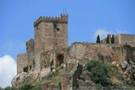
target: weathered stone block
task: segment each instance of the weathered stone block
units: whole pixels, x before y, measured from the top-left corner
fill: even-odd
[[[28,62],[28,57],[26,53],[22,54],[21,54],[17,56],[17,74],[21,73],[22,72],[28,71],[29,61]]]

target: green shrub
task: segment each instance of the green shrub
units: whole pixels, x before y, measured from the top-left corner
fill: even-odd
[[[110,84],[110,82],[108,78],[109,78],[108,71],[109,73],[110,67],[110,66],[106,64],[105,65],[102,61],[96,60],[91,60],[90,62],[86,64],[86,68],[90,73],[91,71],[91,75],[90,76],[92,81],[96,83],[97,84],[102,84],[100,85],[106,86]]]
[[[23,85],[20,89],[21,90],[29,90],[33,88],[33,86],[29,84],[27,84]]]
[[[12,90],[12,88],[11,87],[7,87],[3,90]]]
[[[16,90],[12,87],[8,86],[4,88],[0,87],[0,90]]]
[[[2,86],[1,88],[0,86],[0,90],[3,90]]]
[[[41,87],[42,86],[36,86],[31,89],[29,90],[42,90]]]

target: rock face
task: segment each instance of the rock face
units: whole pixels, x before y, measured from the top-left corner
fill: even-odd
[[[125,40],[126,44],[115,43],[111,44],[101,43],[98,44],[94,43],[82,43],[78,42],[74,43],[69,47],[68,48],[67,33],[68,16],[66,15],[62,15],[59,17],[41,17],[34,23],[35,33],[35,38],[31,39],[26,42],[26,51],[28,51],[24,54],[21,54],[17,56],[17,74],[13,80],[12,83],[13,87],[19,87],[23,84],[26,83],[30,83],[34,85],[36,84],[34,83],[42,82],[42,89],[44,90],[48,90],[52,88],[54,88],[51,90],[76,90],[79,85],[80,90],[89,90],[92,86],[94,89],[95,85],[89,78],[89,74],[87,71],[83,71],[83,69],[86,63],[87,63],[91,60],[101,60],[106,63],[106,62],[110,62],[115,66],[121,69],[121,71],[127,80],[134,79],[135,79],[135,72],[133,72],[135,68],[135,47],[132,45],[128,44],[127,39],[123,39],[122,38],[122,43]],[[131,35],[130,38],[132,38]]]

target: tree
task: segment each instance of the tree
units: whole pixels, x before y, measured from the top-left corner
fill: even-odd
[[[114,40],[114,35],[112,35],[111,39],[111,43],[114,44],[115,38]]]
[[[110,35],[108,34],[106,39],[106,43],[109,44],[110,42]]]
[[[97,37],[96,43],[100,43],[100,36],[98,34]]]

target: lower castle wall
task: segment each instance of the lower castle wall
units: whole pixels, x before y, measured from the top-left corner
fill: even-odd
[[[135,36],[134,35],[122,34],[118,34],[120,35],[116,35],[115,38],[115,43],[122,44],[126,44],[127,43],[129,44],[132,43],[130,44],[134,43],[135,45]]]
[[[86,63],[84,62],[88,62],[84,60],[98,59],[105,60],[109,60],[113,61],[122,62],[124,60],[135,60],[135,48],[133,47],[128,47],[121,45],[116,44],[115,46],[115,44],[113,45],[109,44],[111,45],[105,44],[93,44],[87,43],[89,44],[80,43],[76,43],[74,44],[73,44],[69,51],[69,56],[67,62],[69,63],[73,63],[78,62],[84,64]]]
[[[69,61],[70,59],[72,63],[73,59],[78,60],[80,62],[85,63],[85,58],[87,61],[87,59],[91,60],[92,59],[98,59],[97,55],[98,56],[102,56],[101,55],[107,58],[107,57],[110,58],[107,56],[110,56],[111,58],[112,54],[110,53],[113,53],[113,50],[105,45],[106,44],[86,44],[80,43],[77,43],[73,44],[69,51],[69,58],[67,62],[71,62]],[[111,52],[108,52],[109,51]]]
[[[29,64],[28,58],[26,53],[22,54],[21,54],[17,56],[17,74],[21,73],[22,71],[23,73],[23,69],[29,65],[28,62]]]

